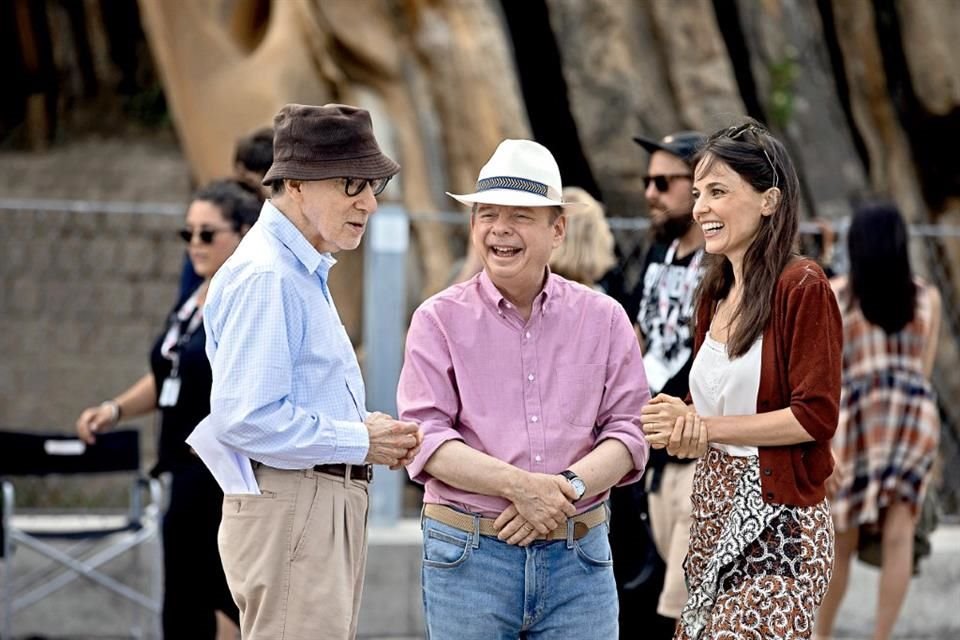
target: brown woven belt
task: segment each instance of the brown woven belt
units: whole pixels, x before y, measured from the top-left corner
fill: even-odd
[[[425,504],[422,515],[462,531],[473,533],[475,529],[474,521],[476,517],[443,505],[435,504]],[[574,522],[573,539],[580,539],[587,535],[589,530],[606,521],[606,511],[604,505],[600,504],[596,507],[577,515],[570,519]],[[567,539],[567,526],[565,522],[545,535],[539,536],[535,539],[551,541]],[[479,534],[486,536],[496,537],[498,533],[494,526],[494,519],[480,517],[479,522]]]

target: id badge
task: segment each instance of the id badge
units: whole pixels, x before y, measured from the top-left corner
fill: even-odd
[[[181,380],[177,377],[171,377],[164,380],[159,397],[158,404],[161,407],[169,407],[176,406],[180,392]]]

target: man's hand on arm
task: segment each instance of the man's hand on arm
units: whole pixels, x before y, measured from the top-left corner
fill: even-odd
[[[644,432],[651,447],[655,449],[662,449],[667,447],[674,432],[675,426],[679,424],[682,431],[684,417],[693,410],[679,398],[660,393],[641,409],[641,420]]]
[[[421,431],[416,423],[398,421],[385,414],[378,412],[370,413],[365,422],[369,435],[369,448],[365,463],[385,465],[395,471],[403,466],[410,463],[418,452],[423,439]]]

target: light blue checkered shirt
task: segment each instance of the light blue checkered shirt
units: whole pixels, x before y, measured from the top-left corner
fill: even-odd
[[[210,428],[218,442],[239,455],[275,468],[298,469],[326,463],[361,464],[369,447],[368,432],[363,422],[366,416],[364,386],[355,353],[327,288],[328,271],[337,261],[329,254],[320,254],[279,210],[267,201],[258,220],[211,282],[204,308],[207,354],[212,367],[211,416],[197,428]]]

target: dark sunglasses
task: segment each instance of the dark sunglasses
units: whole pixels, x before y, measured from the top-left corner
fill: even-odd
[[[233,231],[233,229],[227,228],[203,229],[195,229],[183,228],[177,232],[178,236],[187,244],[191,243],[194,236],[199,236],[200,242],[206,245],[212,244],[217,233],[227,231]]]
[[[652,181],[659,192],[664,193],[668,191],[673,180],[682,178],[691,179],[693,178],[690,174],[660,174],[662,175],[646,176],[642,178],[645,191],[649,186]]]
[[[354,197],[360,194],[369,183],[374,196],[381,195],[392,177],[388,177],[371,179],[343,177],[344,187],[345,194],[349,197]]]

